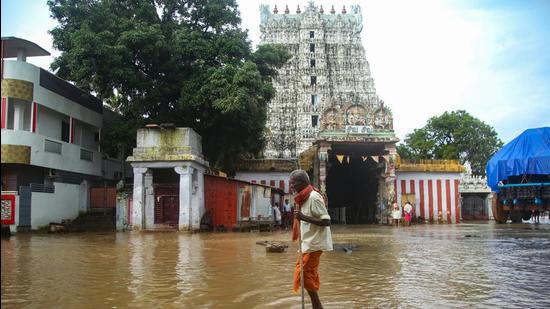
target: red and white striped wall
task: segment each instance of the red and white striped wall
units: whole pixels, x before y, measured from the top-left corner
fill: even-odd
[[[415,217],[422,216],[426,222],[433,223],[443,222],[450,223],[459,223],[461,217],[458,186],[459,186],[460,173],[446,172],[412,172],[396,171],[396,178],[395,182],[397,203],[402,207],[406,202],[403,198],[403,194],[410,196],[414,195],[414,201],[409,201],[415,206]]]
[[[235,179],[246,181],[253,183],[261,184],[283,189],[285,193],[289,193],[289,172],[236,172]]]

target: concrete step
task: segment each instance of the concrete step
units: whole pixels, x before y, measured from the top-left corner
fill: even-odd
[[[66,224],[66,230],[74,232],[87,231],[111,231],[116,229],[116,214],[111,212],[111,213],[106,214],[95,212],[80,215],[80,216]]]

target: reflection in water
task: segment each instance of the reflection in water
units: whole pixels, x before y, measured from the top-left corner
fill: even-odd
[[[135,237],[135,235],[129,235],[128,240],[128,249],[130,253],[130,258],[128,267],[131,275],[131,278],[128,286],[128,290],[134,295],[133,298],[136,299],[140,297],[140,290],[142,283],[142,278],[144,278],[144,257],[145,251],[143,247],[143,237]]]
[[[290,232],[197,234],[128,232],[130,233],[49,235],[21,234],[1,242],[1,307],[51,307],[122,308],[126,307],[229,308],[300,308],[300,295],[291,292],[293,264],[296,259],[297,244],[288,242]],[[337,251],[323,254],[321,261],[321,298],[326,308],[389,308],[490,307],[525,308],[550,307],[550,294],[547,283],[550,273],[550,225],[526,225],[463,224],[459,225],[428,225],[399,228],[384,226],[333,226],[334,243],[355,244],[360,246],[351,253]],[[285,253],[266,253],[264,247],[255,244],[261,240],[285,242],[291,245]]]

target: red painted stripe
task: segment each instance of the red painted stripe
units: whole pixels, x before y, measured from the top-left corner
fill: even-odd
[[[428,197],[429,215],[429,222],[432,223],[434,222],[434,217],[433,198],[433,182],[430,178],[430,180],[428,180]]]
[[[441,212],[442,215],[442,209],[443,211],[442,204],[442,184],[441,180],[438,179],[436,182],[437,196],[437,206],[438,222],[439,220],[439,213]]]
[[[401,195],[404,194],[406,194],[407,193],[406,188],[406,180],[401,180]],[[403,201],[400,202],[403,203]]]
[[[3,97],[2,96],[1,109],[1,128],[4,129],[6,128],[7,108],[7,98]]]
[[[270,180],[270,186],[275,187],[275,180]]]
[[[279,183],[279,188],[284,190],[285,188],[285,184],[284,180],[280,180]]]
[[[33,105],[32,110],[33,108],[32,115],[32,132],[35,133],[36,133],[37,117],[37,108],[38,106],[36,102],[33,102]]]
[[[410,180],[409,191],[410,189],[409,193],[411,194],[416,194],[415,187],[415,180],[410,179],[412,180]],[[414,203],[413,210],[414,212],[412,213],[416,216],[417,216],[416,213],[416,195],[415,195],[414,200],[409,202]]]
[[[455,206],[455,213],[456,221],[454,222],[459,223],[460,221],[460,216],[459,197],[459,191],[458,189],[459,185],[459,181],[460,180],[456,179],[454,181],[454,188]]]
[[[446,193],[447,213],[447,223],[452,223],[451,214],[451,200],[450,189],[451,191],[450,179],[446,179],[445,182]]]
[[[424,206],[425,208],[424,201],[424,182],[423,180],[419,180],[419,184],[420,202],[420,216],[425,219],[425,211]]]

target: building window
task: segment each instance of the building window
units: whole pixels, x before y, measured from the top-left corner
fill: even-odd
[[[62,152],[62,145],[61,143],[45,139],[45,146],[44,151],[47,152],[61,154]]]
[[[315,52],[315,44],[311,43],[310,46],[310,52]]]
[[[69,123],[62,121],[61,132],[61,140],[65,142],[69,142],[70,128],[70,127]]]
[[[314,31],[310,31],[309,36],[310,34],[310,38],[314,38],[315,36]]]
[[[310,67],[314,68],[316,65],[316,60],[315,59],[311,59],[310,62]]]
[[[80,153],[80,159],[83,160],[89,161],[93,161],[93,152],[91,151],[86,150],[81,148]]]
[[[316,76],[311,76],[311,85],[316,85]]]
[[[314,94],[312,95],[311,96],[311,102],[312,106],[316,107],[318,105],[319,101],[319,95],[315,94]]]
[[[318,117],[320,116],[316,115],[312,115],[311,118],[312,123],[312,127],[314,128],[318,126]]]

